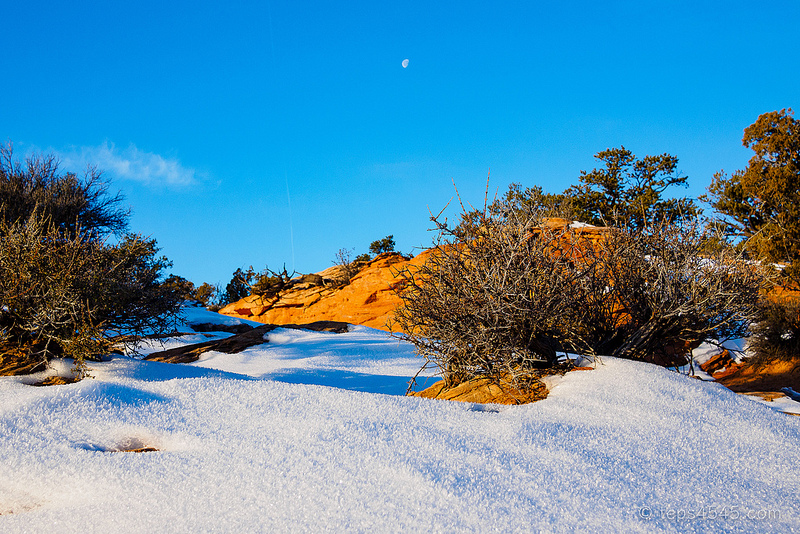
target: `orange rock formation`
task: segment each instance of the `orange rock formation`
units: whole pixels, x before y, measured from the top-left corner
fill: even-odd
[[[344,322],[388,330],[387,323],[401,301],[394,291],[402,281],[398,273],[407,267],[423,264],[429,253],[425,251],[409,261],[398,253],[385,253],[378,256],[357,273],[346,286],[337,288],[309,283],[299,283],[280,293],[276,299],[265,299],[252,295],[229,305],[219,311],[224,314],[270,324],[301,324],[323,320]],[[319,273],[324,278],[335,276],[338,267],[333,267]]]
[[[397,274],[405,268],[423,265],[432,251],[426,250],[410,260],[395,252],[381,254],[370,262],[344,286],[337,288],[301,282],[280,293],[276,299],[265,299],[252,295],[228,305],[220,310],[221,314],[272,324],[301,324],[323,320],[346,322],[389,331],[387,324],[401,301],[394,291],[402,281]],[[582,226],[573,229],[576,236],[590,241],[600,239],[607,228]],[[561,228],[571,225],[571,220],[551,218],[543,225],[548,228]],[[341,267],[335,266],[318,273],[324,278],[334,278]]]

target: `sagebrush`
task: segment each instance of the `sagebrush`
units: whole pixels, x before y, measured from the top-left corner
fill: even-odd
[[[730,248],[720,248],[710,257],[706,252],[708,236],[698,222],[672,221],[639,229],[629,228],[600,230],[550,221],[529,211],[506,209],[466,213],[456,227],[432,216],[438,235],[429,259],[421,266],[404,270],[405,287],[399,293],[402,303],[395,316],[395,329],[403,330],[400,336],[414,344],[427,363],[438,367],[447,383],[454,384],[477,376],[501,380],[525,376],[533,369],[555,365],[560,355],[567,352],[595,356],[606,355],[672,365],[686,364],[690,349],[704,340],[721,340],[744,336],[753,319],[765,278],[760,266],[749,264]]]
[[[121,196],[106,196],[106,187],[95,170],[90,169],[84,179],[60,171],[53,156],[32,156],[23,163],[14,160],[10,146],[0,149],[0,244],[0,353],[4,366],[24,372],[40,368],[52,357],[74,357],[78,374],[85,373],[85,362],[108,352],[121,339],[136,340],[147,334],[174,330],[182,300],[181,292],[163,283],[162,273],[171,263],[159,255],[155,240],[122,232],[127,226],[128,212],[119,207]],[[109,242],[108,236],[116,234],[115,242]]]

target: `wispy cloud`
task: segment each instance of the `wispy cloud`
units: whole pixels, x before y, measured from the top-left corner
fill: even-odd
[[[107,141],[97,146],[85,147],[76,147],[63,151],[57,151],[62,167],[74,171],[84,170],[87,166],[93,166],[114,178],[134,181],[151,186],[184,187],[194,185],[199,181],[198,173],[195,169],[184,167],[177,158],[166,158],[162,155],[142,151],[132,144],[124,149],[120,149]]]

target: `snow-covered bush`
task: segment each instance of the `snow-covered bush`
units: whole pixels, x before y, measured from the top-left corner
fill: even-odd
[[[510,377],[526,377],[532,369],[554,365],[560,352],[615,356],[669,365],[684,364],[691,347],[705,340],[744,336],[752,319],[764,279],[758,267],[748,264],[729,249],[720,249],[713,257],[703,257],[708,237],[697,224],[671,223],[636,229],[599,229],[550,221],[511,209],[464,213],[457,227],[432,216],[438,232],[435,248],[424,265],[404,271],[405,287],[401,291],[402,305],[395,314],[396,325],[426,361],[439,367],[446,381],[454,384],[479,375],[505,381]]]

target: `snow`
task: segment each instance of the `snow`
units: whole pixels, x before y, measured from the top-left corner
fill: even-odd
[[[693,370],[694,376],[702,380],[712,381],[713,377],[701,369],[701,365],[720,353],[721,349],[727,349],[734,362],[741,362],[753,355],[747,346],[747,339],[733,339],[720,344],[703,343],[692,352],[694,364]],[[800,403],[786,396],[768,400],[758,395],[744,395],[744,397],[764,405],[778,412],[800,415]],[[686,365],[681,371],[688,374],[689,369]]]
[[[126,353],[130,356],[142,357],[154,352],[172,349],[188,344],[192,344],[229,337],[234,334],[226,332],[196,332],[192,325],[220,325],[231,326],[244,324],[256,327],[263,323],[224,315],[210,311],[199,305],[192,304],[184,306],[181,312],[183,323],[177,331],[184,335],[177,337],[162,339],[146,340],[138,345],[125,347]]]
[[[236,355],[209,353],[193,365],[175,365],[121,357],[91,365],[95,378],[68,385],[37,388],[29,386],[30,377],[1,377],[0,387],[0,532],[263,532],[267,531],[640,532],[788,532],[798,530],[800,418],[777,412],[714,383],[701,381],[649,364],[606,358],[592,371],[575,371],[552,381],[548,399],[524,406],[485,406],[400,396],[399,389],[419,367],[410,347],[378,331],[358,326],[343,335],[278,329],[267,335],[269,342]],[[147,446],[158,452],[124,453],[112,451]]]
[[[693,359],[696,368],[700,365],[705,363],[715,356],[719,354],[723,349],[727,349],[731,358],[737,363],[741,362],[752,354],[749,350],[746,339],[732,339],[719,344],[713,343],[703,343],[692,352]]]
[[[183,316],[188,329],[191,330],[190,324],[213,324],[230,325],[247,324],[254,327],[261,325],[261,323],[244,319],[224,315],[210,311],[203,307],[199,306],[188,306],[183,308]]]
[[[303,331],[279,328],[266,335],[267,344],[254,347],[237,354],[228,354],[209,352],[202,355],[200,360],[192,365],[236,373],[252,377],[295,383],[323,385],[359,391],[402,395],[407,391],[409,379],[420,369],[420,358],[415,355],[411,345],[388,337],[381,331],[361,326],[352,326],[350,331],[343,334]]]
[[[744,397],[765,405],[773,410],[787,414],[794,414],[800,416],[800,402],[792,399],[788,396],[779,397],[771,400],[767,400],[757,395],[746,395]]]

